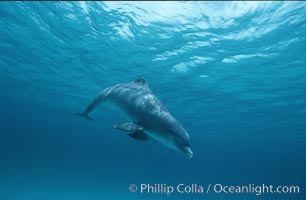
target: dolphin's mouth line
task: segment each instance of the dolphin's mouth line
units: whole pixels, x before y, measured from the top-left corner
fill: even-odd
[[[188,158],[191,159],[193,156],[193,154],[192,150],[188,147],[184,147],[183,150],[184,155]]]

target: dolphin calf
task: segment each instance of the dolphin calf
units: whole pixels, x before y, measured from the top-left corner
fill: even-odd
[[[118,84],[107,88],[97,94],[97,95],[82,113],[72,113],[74,114],[82,116],[88,119],[92,119],[88,115],[99,105],[104,102],[110,102],[125,112],[131,121],[123,124],[113,126],[113,128],[130,132],[129,136],[137,140],[147,140],[151,138],[158,141],[167,147],[178,151],[188,158],[192,158],[193,154],[190,148],[190,140],[189,135],[183,127],[170,113],[162,104],[160,100],[153,94],[145,80],[146,79],[138,79],[132,82]]]

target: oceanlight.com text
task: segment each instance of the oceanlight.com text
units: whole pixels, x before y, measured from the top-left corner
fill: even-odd
[[[175,193],[182,194],[206,194],[210,193],[221,194],[253,194],[257,196],[264,194],[300,194],[300,187],[296,185],[278,185],[278,186],[266,184],[261,184],[257,185],[253,184],[241,185],[227,185],[216,183],[218,184],[209,184],[205,185],[192,183],[193,184],[186,184],[180,183],[175,185],[167,184],[152,184],[142,183],[137,185],[132,183],[129,187],[129,191],[134,193],[147,194],[161,194],[170,195]]]

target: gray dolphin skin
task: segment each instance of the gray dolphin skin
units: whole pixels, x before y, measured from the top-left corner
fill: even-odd
[[[72,113],[74,114],[82,116],[88,119],[92,119],[88,116],[99,104],[106,102],[112,103],[117,107],[125,112],[131,121],[120,125],[114,125],[113,128],[130,132],[129,136],[138,140],[147,140],[151,138],[156,140],[168,147],[182,153],[188,158],[192,158],[193,154],[189,146],[190,140],[188,133],[183,127],[170,113],[162,104],[160,100],[153,94],[145,80],[146,79],[138,79],[132,82],[118,84],[107,88],[100,92],[92,101],[88,106],[83,113]]]

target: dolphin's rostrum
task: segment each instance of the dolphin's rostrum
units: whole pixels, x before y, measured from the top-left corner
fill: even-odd
[[[170,113],[162,104],[160,100],[153,94],[145,80],[146,79],[138,79],[132,82],[118,84],[107,88],[99,93],[88,106],[83,113],[73,113],[84,117],[88,119],[92,119],[87,115],[92,111],[100,104],[107,101],[113,103],[127,114],[131,121],[120,125],[114,125],[113,128],[130,132],[129,136],[138,140],[146,140],[153,138],[168,147],[176,150],[182,153],[188,158],[192,158],[193,154],[189,146],[190,142],[189,136],[187,132],[183,127]]]

